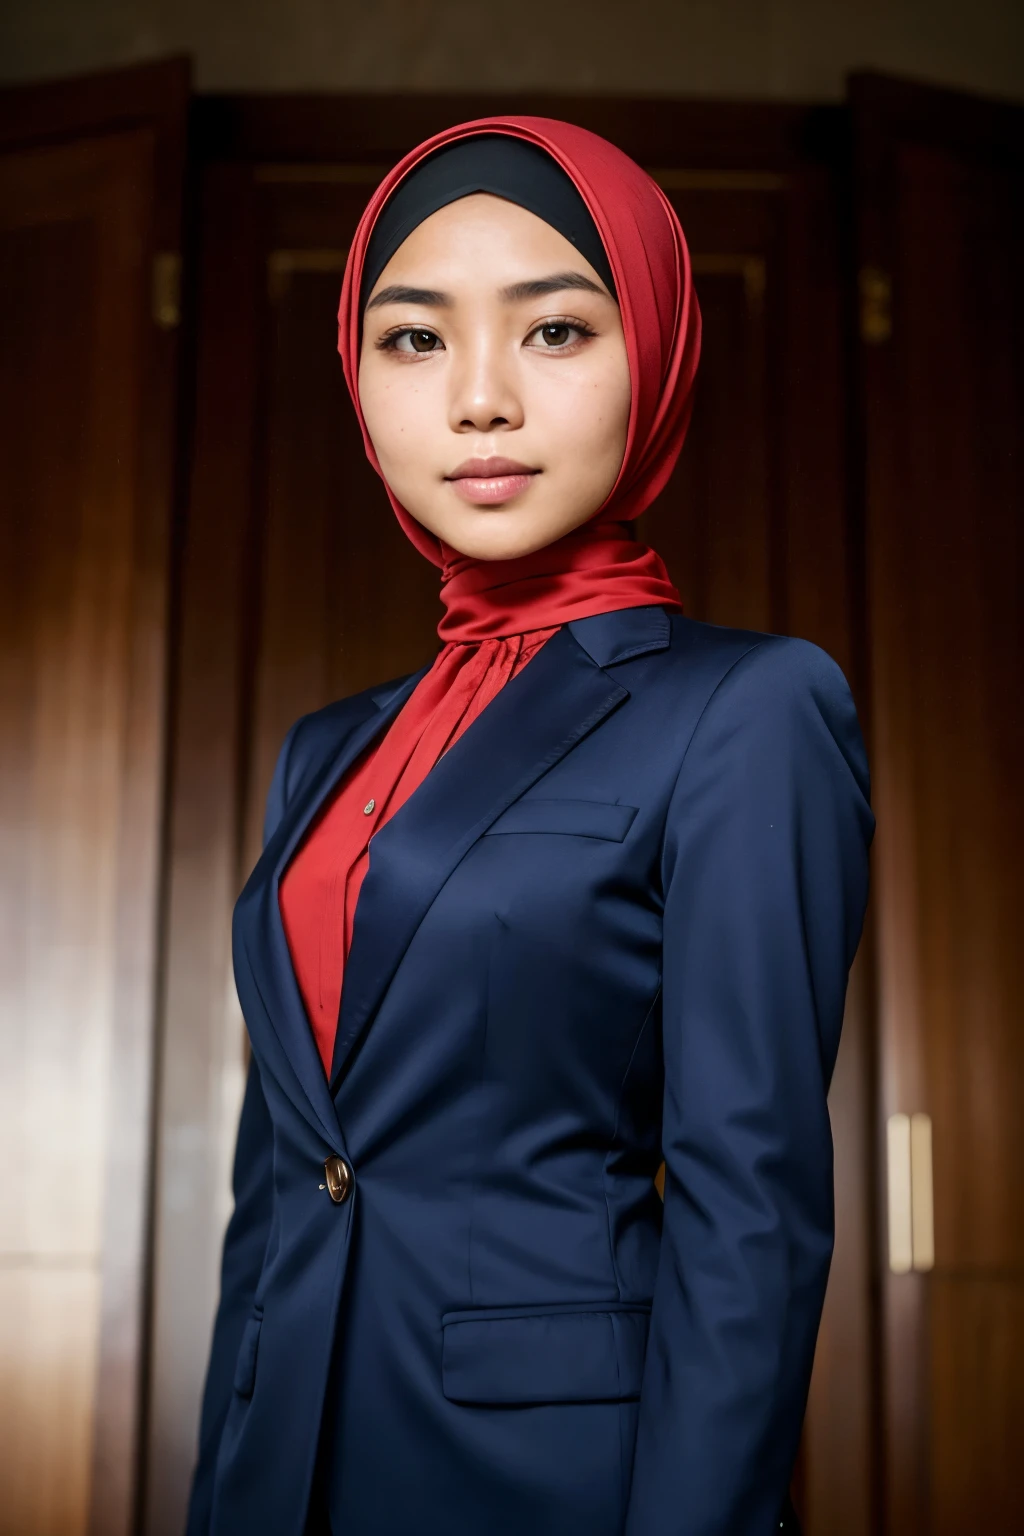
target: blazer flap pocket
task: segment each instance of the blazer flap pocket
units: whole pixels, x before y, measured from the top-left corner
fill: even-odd
[[[248,1317],[243,1333],[237,1359],[233,1385],[234,1391],[244,1398],[250,1398],[254,1390],[258,1349],[262,1322],[262,1314]]]
[[[639,1397],[649,1322],[649,1309],[627,1304],[609,1304],[586,1309],[482,1311],[447,1314],[443,1320],[442,1385],[446,1399],[467,1404],[514,1405],[628,1400]]]
[[[516,833],[559,833],[622,842],[638,809],[628,805],[588,800],[531,798],[518,800],[493,822],[485,835]]]

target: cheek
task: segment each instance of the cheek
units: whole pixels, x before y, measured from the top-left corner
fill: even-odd
[[[414,368],[377,369],[371,366],[361,371],[359,381],[360,404],[369,434],[381,466],[389,476],[407,471],[422,460],[424,443],[430,440],[435,412],[429,381],[413,376]]]
[[[609,463],[617,469],[624,450],[629,419],[630,395],[628,376],[615,363],[571,372],[552,365],[547,371],[550,376],[542,380],[542,390],[538,398],[538,419],[544,421],[552,454],[569,465],[587,464],[595,477],[606,474]]]

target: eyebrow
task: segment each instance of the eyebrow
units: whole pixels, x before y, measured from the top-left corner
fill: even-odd
[[[507,302],[518,302],[541,297],[565,290],[581,290],[590,291],[603,296],[608,296],[604,288],[581,273],[566,271],[541,278],[515,283],[501,290],[501,298]]]
[[[605,289],[581,273],[566,271],[535,279],[521,281],[503,288],[499,295],[504,302],[515,303],[543,297],[565,290],[584,290],[608,297]],[[371,298],[365,307],[367,311],[390,304],[407,304],[441,308],[453,307],[455,300],[451,294],[438,290],[402,285],[390,285]]]
[[[455,303],[452,296],[441,291],[402,285],[392,285],[383,289],[368,301],[366,311],[389,304],[400,303],[433,307],[450,307]]]

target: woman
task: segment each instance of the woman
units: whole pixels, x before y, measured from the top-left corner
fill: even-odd
[[[236,978],[252,1047],[189,1531],[350,1536],[756,1536],[777,1528],[798,1441],[832,1243],[831,1145],[826,1102],[849,970],[862,927],[872,824],[863,747],[846,681],[825,653],[807,642],[689,621],[660,559],[627,526],[663,489],[686,434],[699,346],[699,318],[682,230],[654,182],[612,146],[574,126],[528,117],[460,125],[417,148],[383,181],[356,233],[342,293],[339,348],[368,449],[406,535],[442,570],[442,649],[429,667],[299,720],[283,746],[268,803],[265,850],[235,909]],[[664,1206],[653,1182],[664,1156]]]

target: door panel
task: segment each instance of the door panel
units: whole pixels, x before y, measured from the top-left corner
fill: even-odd
[[[702,311],[704,341],[690,435],[676,474],[656,506],[642,518],[638,533],[664,556],[690,616],[761,630],[773,628],[770,519],[771,493],[765,393],[768,383],[766,323],[766,259],[764,253],[701,251],[697,243],[702,233],[698,207],[710,224],[716,212],[710,193],[697,198],[673,197],[693,245],[694,279]],[[731,451],[723,455],[722,445],[731,438]]]
[[[1024,1440],[1019,1384],[1024,1370],[1024,1128],[1020,1114],[1024,1083],[1019,946],[1024,818],[1018,783],[1024,738],[1018,704],[1022,669],[1022,509],[1024,499],[1024,306],[1020,286],[1024,247],[1024,111],[869,77],[855,82],[860,228],[873,746],[878,822],[874,911],[878,946],[882,1115],[923,1113],[931,1118],[934,1152],[934,1265],[884,1277],[886,1528],[938,1533],[1012,1529]],[[913,1199],[927,1200],[928,1189],[915,1181]]]
[[[170,476],[173,448],[174,343],[150,318],[150,292],[156,241],[176,240],[187,71],[173,65],[106,78],[102,102],[90,83],[7,92],[0,99],[0,454],[4,467],[4,503],[0,526],[0,803],[3,829],[0,1153],[5,1171],[0,1208],[0,1528],[17,1536],[128,1531],[134,1498],[145,1270],[162,776]]]

